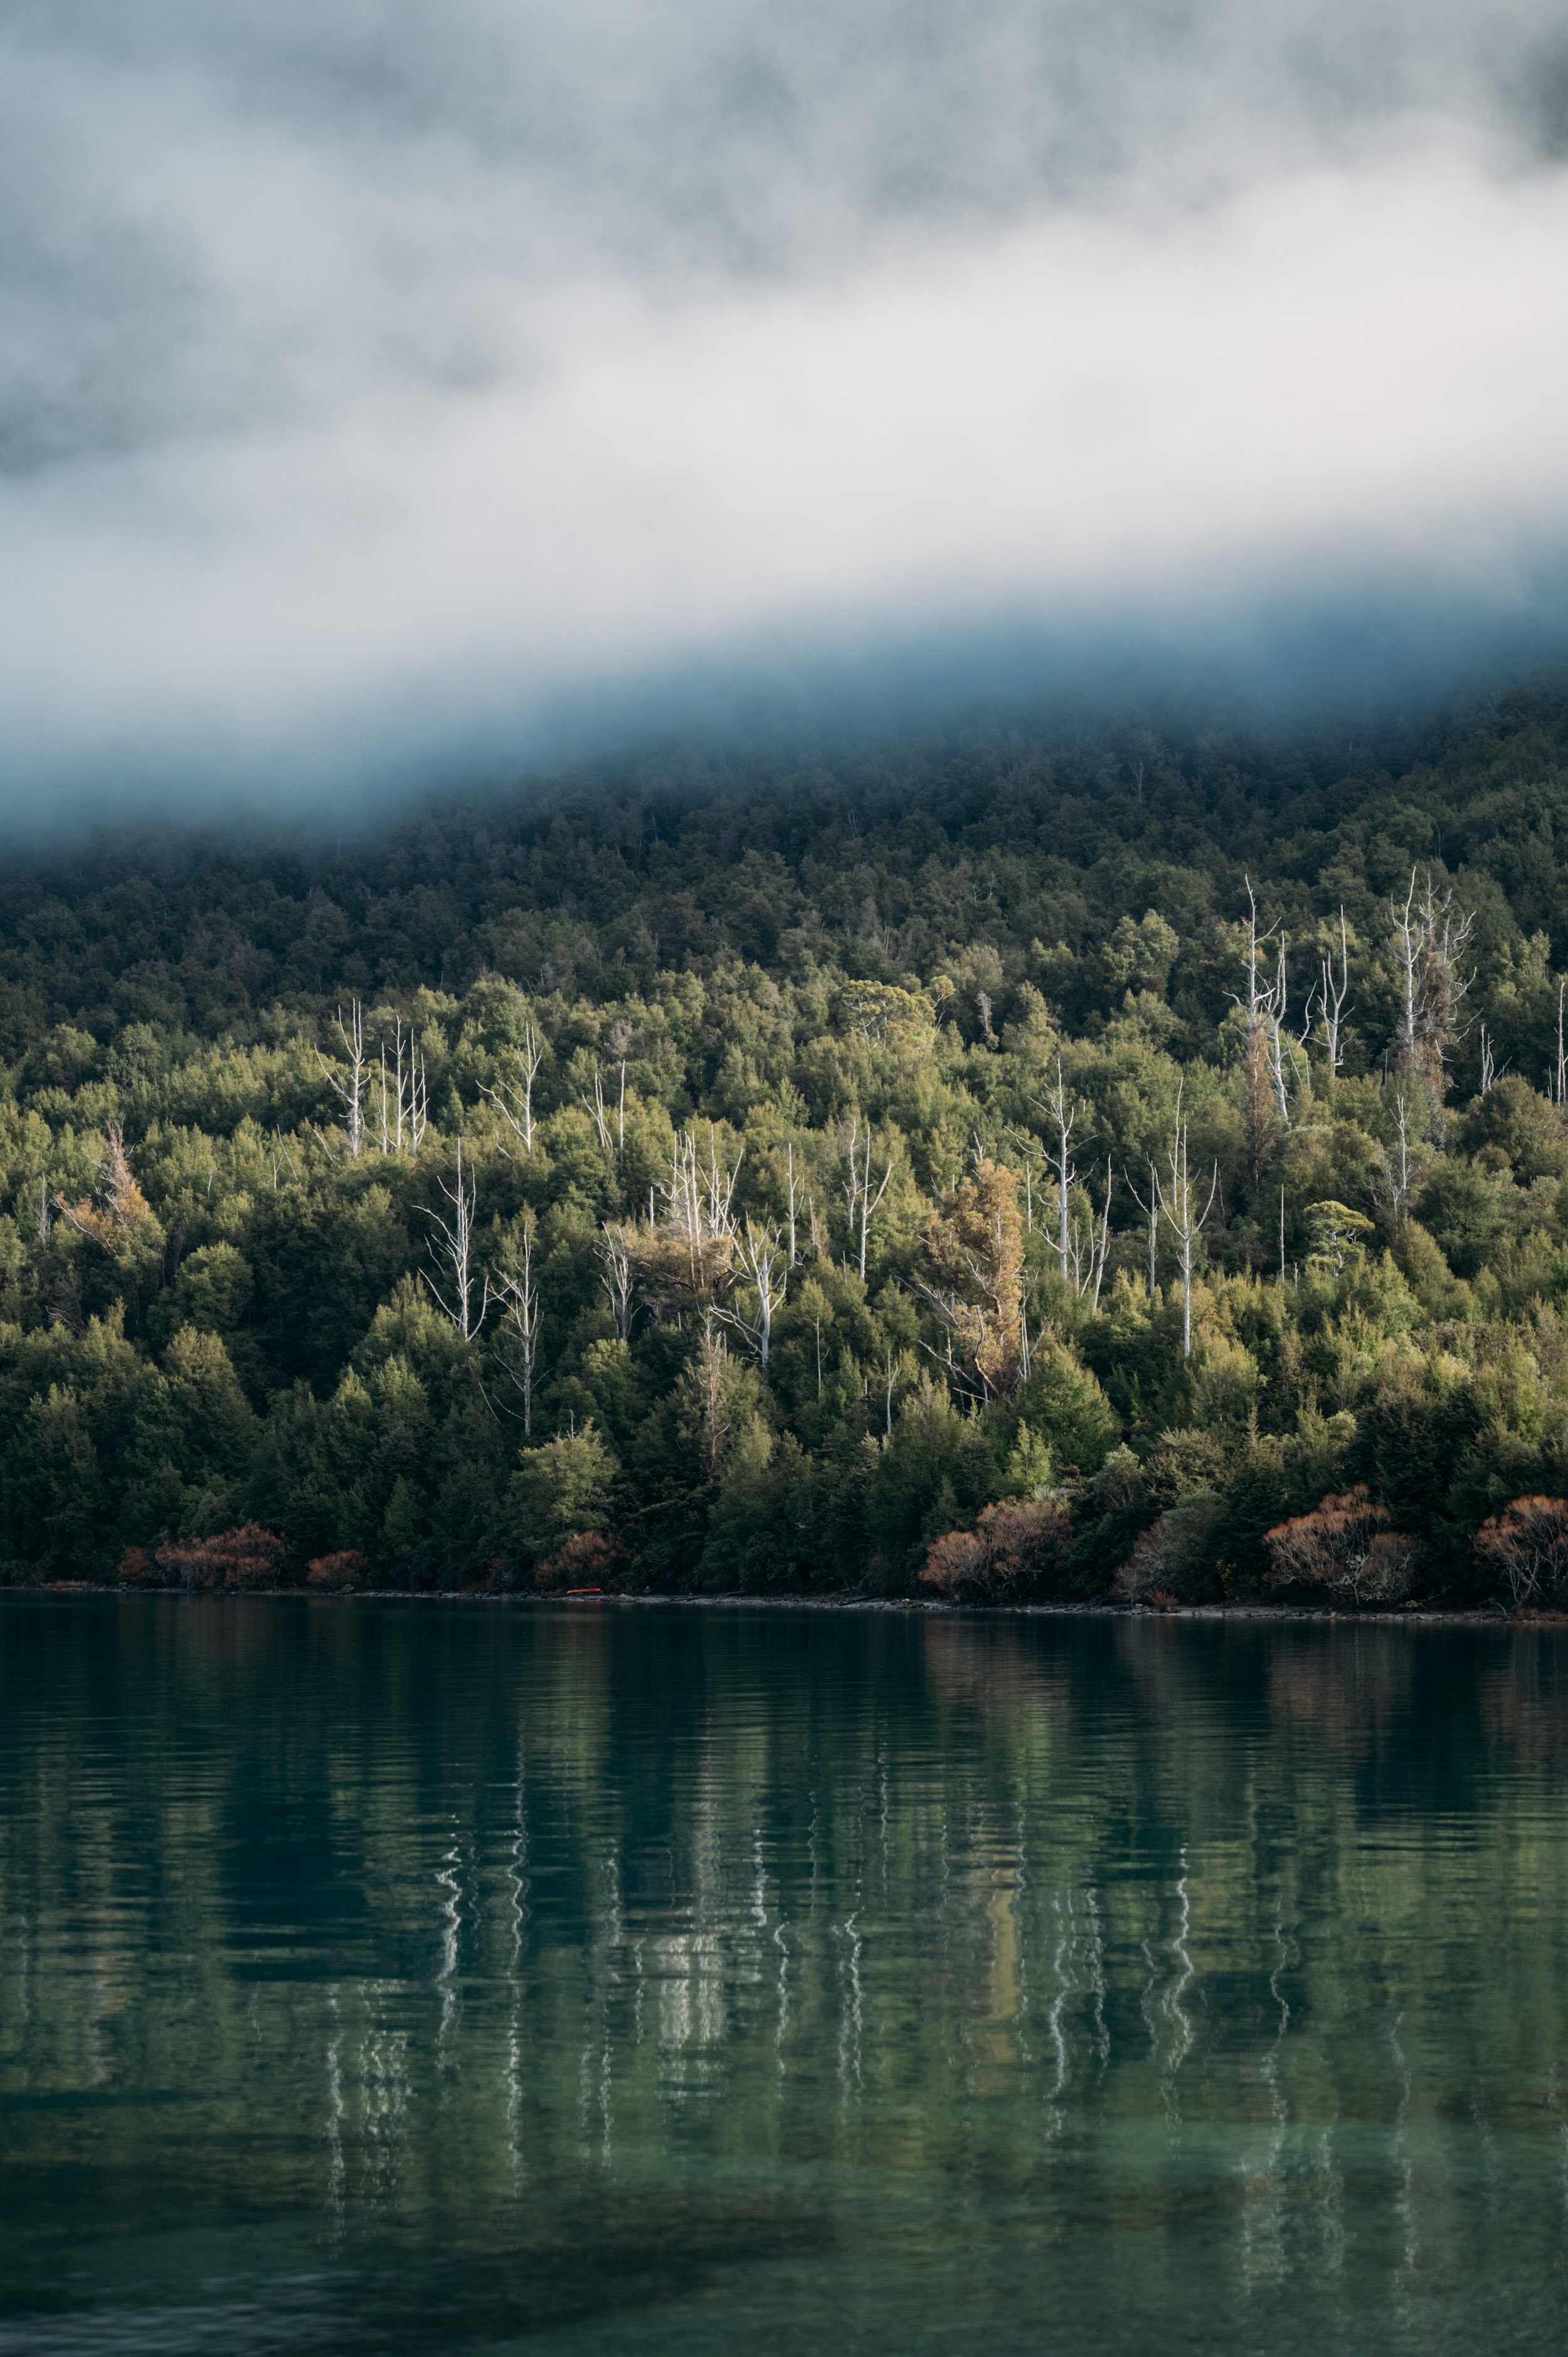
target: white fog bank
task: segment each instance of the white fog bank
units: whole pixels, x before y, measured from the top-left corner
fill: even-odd
[[[1155,123],[1148,59],[1118,60],[1065,10],[1056,61],[1021,49],[1023,13],[981,11],[971,40],[889,78],[886,58],[821,90],[764,12],[700,10],[617,48],[556,62],[579,145],[554,153],[548,119],[467,81],[417,82],[415,18],[387,14],[389,81],[331,72],[350,12],[328,6],[315,49],[285,10],[266,33],[239,10],[252,52],[215,50],[182,9],[132,6],[14,42],[39,177],[5,246],[16,323],[0,414],[0,789],[16,805],[45,784],[267,767],[283,781],[432,761],[459,744],[521,751],[540,714],[688,665],[747,664],[1007,617],[1041,633],[1202,632],[1260,601],[1390,611],[1434,597],[1488,627],[1515,615],[1536,630],[1568,533],[1568,174],[1505,76],[1486,81],[1451,20],[1447,85],[1383,65],[1385,113],[1324,94],[1284,53],[1223,52],[1224,12],[1192,20],[1209,42],[1172,60],[1169,135],[1123,154],[1104,126]],[[712,135],[703,170],[633,102],[660,94],[681,41],[736,39],[771,27],[798,82],[780,123],[744,81],[693,103],[685,136]],[[1011,86],[992,156],[977,135],[976,41],[1057,98],[1055,143],[1025,155]],[[898,178],[898,97],[953,168]],[[461,8],[513,59],[529,11]],[[1084,120],[1058,102],[1067,32],[1079,41]],[[1529,15],[1500,22],[1499,54],[1529,56]],[[1216,134],[1204,167],[1203,59]]]

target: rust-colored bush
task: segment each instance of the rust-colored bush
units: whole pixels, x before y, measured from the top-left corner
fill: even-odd
[[[535,1587],[548,1592],[612,1585],[626,1565],[628,1554],[620,1543],[600,1533],[581,1533],[571,1535],[555,1553],[539,1565],[535,1574]]]
[[[919,1577],[922,1584],[943,1595],[952,1597],[979,1593],[988,1561],[985,1544],[975,1531],[948,1533],[930,1543]]]
[[[371,1568],[368,1559],[359,1551],[346,1550],[312,1559],[307,1566],[306,1583],[310,1587],[339,1591],[358,1589],[368,1585]]]
[[[1280,1524],[1264,1534],[1272,1563],[1265,1585],[1322,1590],[1361,1605],[1398,1601],[1409,1594],[1417,1565],[1414,1541],[1392,1529],[1389,1511],[1373,1501],[1364,1483],[1346,1493],[1326,1497],[1314,1511]]]
[[[1517,1610],[1561,1603],[1568,1592],[1568,1499],[1534,1494],[1514,1500],[1482,1525],[1476,1541],[1476,1559],[1495,1580]]]
[[[200,1539],[167,1542],[153,1549],[126,1549],[117,1566],[117,1577],[125,1583],[207,1591],[237,1591],[267,1589],[288,1584],[290,1565],[286,1543],[277,1534],[253,1524]]]
[[[1005,1500],[983,1509],[973,1531],[950,1533],[931,1542],[920,1575],[921,1584],[940,1596],[957,1601],[1016,1601],[1050,1592],[1061,1570],[1070,1535],[1070,1514],[1060,1501]]]

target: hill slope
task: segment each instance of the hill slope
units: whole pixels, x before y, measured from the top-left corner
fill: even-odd
[[[1546,1599],[1557,1577],[1549,1510],[1475,1536],[1512,1499],[1568,1490],[1568,1386],[1558,1317],[1568,1283],[1558,968],[1568,960],[1568,697],[1545,688],[1437,725],[1346,734],[991,726],[830,757],[670,752],[484,804],[442,806],[334,856],[148,839],[14,864],[0,887],[1,1546],[10,1577],[304,1577],[330,1581],[733,1587],[1089,1594],[1506,1595]],[[1329,1496],[1357,1500],[1269,1546],[1264,1534]],[[1344,1006],[1331,1039],[1321,996],[1324,958]]]

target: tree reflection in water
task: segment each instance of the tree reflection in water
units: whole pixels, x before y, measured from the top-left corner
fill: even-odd
[[[1565,2245],[1568,1643],[1552,1631],[636,1608],[535,1609],[85,1598],[8,1601],[0,1611],[0,2348],[389,2349],[444,2346],[725,2349],[756,2333],[772,2349],[1155,2350],[1540,2348],[1558,2335]]]

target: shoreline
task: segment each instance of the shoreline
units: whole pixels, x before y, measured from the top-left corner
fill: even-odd
[[[737,1610],[892,1613],[983,1620],[1002,1618],[1099,1619],[1155,1622],[1229,1621],[1397,1625],[1409,1627],[1485,1626],[1513,1630],[1568,1628],[1568,1613],[1509,1613],[1495,1605],[1388,1610],[1253,1603],[1179,1605],[1156,1609],[1096,1602],[962,1603],[933,1598],[845,1596],[585,1592],[547,1593],[466,1589],[417,1591],[323,1589],[279,1587],[236,1589],[137,1587],[113,1583],[59,1581],[15,1583],[0,1589],[0,1598],[84,1596],[224,1602],[295,1601],[313,1605],[454,1605],[525,1609],[566,1608],[580,1609],[671,1608]]]

